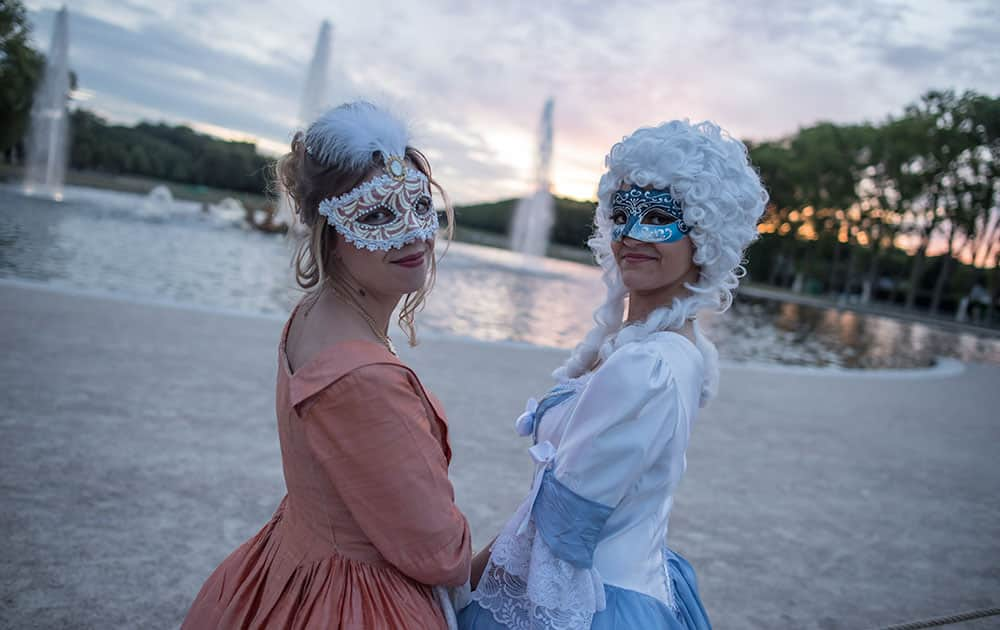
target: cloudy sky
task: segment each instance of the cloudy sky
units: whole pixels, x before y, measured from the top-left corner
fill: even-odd
[[[714,119],[739,137],[756,140],[781,136],[820,120],[851,122],[883,120],[930,88],[974,89],[995,96],[1000,92],[1000,4],[993,0],[920,1],[846,0],[836,3],[792,0],[692,1],[682,0],[590,1],[334,0],[69,0],[71,66],[79,77],[81,104],[113,121],[131,123],[142,119],[184,124],[224,137],[254,139],[266,153],[283,151],[296,124],[308,66],[322,19],[334,24],[329,99],[332,104],[361,96],[387,103],[413,121],[418,145],[431,157],[435,174],[458,201],[466,202],[526,194],[532,186],[538,119],[546,97],[555,97],[554,191],[559,195],[592,198],[609,145],[637,127],[673,118]],[[63,0],[28,0],[27,4],[38,47],[48,49],[54,14]]]

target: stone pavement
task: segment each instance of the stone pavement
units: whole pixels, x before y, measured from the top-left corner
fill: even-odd
[[[273,406],[276,343],[282,323],[275,319],[61,292],[0,280],[0,371],[4,388],[0,410],[0,599],[0,628],[175,628],[204,579],[221,559],[267,520],[283,494]],[[976,365],[925,372],[840,374],[836,372],[727,365],[722,372],[722,393],[700,416],[671,523],[671,545],[691,561],[699,575],[703,598],[716,629],[862,629],[1000,604],[1000,367]],[[455,456],[452,473],[460,506],[471,520],[476,548],[488,542],[527,490],[531,469],[524,443],[510,429],[526,397],[548,389],[548,374],[565,355],[564,351],[440,338],[402,353],[449,410]],[[962,629],[998,627],[995,618],[961,625]]]

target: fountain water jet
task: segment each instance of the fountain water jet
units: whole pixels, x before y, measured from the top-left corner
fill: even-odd
[[[162,221],[168,218],[171,214],[175,206],[175,201],[169,188],[165,185],[157,185],[149,192],[138,209],[138,215],[148,220]]]
[[[304,127],[321,114],[327,105],[328,80],[332,33],[332,25],[328,20],[324,20],[320,27],[306,79],[299,111],[299,125]],[[291,229],[300,225],[295,222],[292,202],[285,190],[278,190],[277,202],[272,223],[277,226],[284,225]]]
[[[206,211],[211,217],[212,221],[222,225],[242,225],[250,214],[248,210],[241,201],[231,197],[226,197],[217,203],[211,204],[203,204],[203,211]]]
[[[42,81],[34,96],[27,150],[27,165],[23,190],[28,194],[41,194],[61,201],[68,155],[68,114],[66,105],[70,89],[70,81],[68,63],[68,14],[65,5],[57,14]]]
[[[300,105],[299,120],[300,125],[306,125],[320,115],[328,103],[328,81],[332,34],[332,25],[328,20],[324,20],[321,25],[314,49],[313,56],[310,63]]]
[[[538,150],[535,177],[535,192],[519,201],[515,209],[511,231],[511,250],[527,254],[541,256],[545,255],[554,218],[554,202],[551,192],[551,161],[553,146],[553,116],[554,100],[550,97],[544,105],[540,124]]]

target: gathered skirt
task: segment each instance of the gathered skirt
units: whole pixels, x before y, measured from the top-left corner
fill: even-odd
[[[666,553],[668,571],[671,579],[676,610],[646,594],[612,585],[605,585],[606,607],[594,615],[590,630],[632,630],[640,628],[644,630],[710,630],[711,626],[699,595],[694,570],[684,558],[670,549]],[[490,612],[474,601],[459,612],[458,624],[460,630],[510,630],[495,620]]]
[[[334,554],[311,562],[297,562],[283,545],[282,520],[285,504],[281,504],[272,519],[261,531],[228,556],[203,585],[182,626],[182,630],[235,629],[301,629],[346,630],[447,629],[445,619],[430,587],[419,584],[391,567],[380,567]]]

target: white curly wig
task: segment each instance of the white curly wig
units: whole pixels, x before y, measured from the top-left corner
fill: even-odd
[[[608,297],[594,313],[595,326],[553,376],[560,380],[577,377],[604,361],[615,349],[659,331],[679,329],[700,310],[713,309],[720,313],[732,306],[733,292],[744,274],[743,252],[757,237],[757,224],[769,199],[756,170],[749,165],[747,147],[711,121],[692,124],[686,120],[676,120],[653,127],[643,127],[614,145],[605,160],[607,170],[599,183],[594,235],[587,241],[603,271]],[[693,261],[700,271],[696,284],[685,283],[689,293],[650,313],[644,321],[623,325],[627,291],[611,249],[612,236],[611,195],[624,184],[668,190],[680,201],[694,247]],[[705,359],[705,375],[701,395],[702,406],[716,393],[718,384],[718,352],[695,324],[696,345]]]

